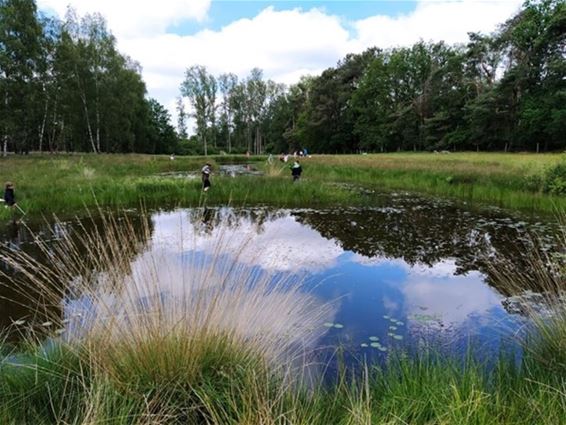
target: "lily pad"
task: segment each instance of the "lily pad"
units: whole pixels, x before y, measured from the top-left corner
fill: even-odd
[[[403,338],[403,336],[401,335],[393,335],[393,338],[396,340],[402,340]]]
[[[379,339],[378,337],[374,336],[370,336],[369,339],[371,341],[378,341]]]
[[[366,343],[362,343],[361,346],[363,348],[367,348],[369,345]]]
[[[386,315],[384,315],[383,318],[387,320],[391,319],[390,318],[390,316]]]
[[[383,352],[386,352],[387,350],[387,348],[383,346],[377,348],[379,349],[379,350]]]
[[[330,328],[330,327],[334,327],[334,324],[329,322],[324,323],[324,326]]]
[[[377,342],[374,342],[370,344],[372,346],[370,347],[377,348],[381,347],[381,344]]]
[[[388,335],[388,336],[393,337],[395,334],[393,332],[389,332]]]
[[[396,331],[398,329],[397,326],[389,326],[389,329],[393,331]]]
[[[335,326],[334,327],[338,329],[340,329],[344,328],[344,325],[340,324],[341,323],[337,323],[333,325]]]

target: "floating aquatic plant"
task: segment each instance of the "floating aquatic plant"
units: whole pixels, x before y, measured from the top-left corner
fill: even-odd
[[[379,339],[378,337],[374,336],[370,336],[369,339],[371,341],[378,341]]]

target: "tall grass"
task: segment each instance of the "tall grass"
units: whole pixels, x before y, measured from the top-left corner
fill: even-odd
[[[559,230],[556,236],[559,249],[555,252],[551,252],[541,249],[542,242],[537,235],[532,235],[530,239],[524,243],[523,250],[525,254],[522,258],[526,266],[521,273],[515,272],[514,265],[509,262],[495,262],[492,267],[492,273],[500,284],[508,293],[515,294],[514,298],[519,302],[526,315],[531,319],[530,327],[524,347],[530,359],[535,359],[537,364],[543,364],[545,369],[559,374],[566,380],[566,212],[560,210],[557,214],[559,225]]]
[[[552,167],[556,168],[564,158],[559,154],[540,155],[530,154],[481,154],[469,153],[445,155],[400,153],[375,155],[322,155],[303,159],[304,173],[300,184],[292,184],[288,166],[279,162],[268,164],[263,157],[250,158],[265,172],[265,176],[233,178],[212,176],[213,188],[206,197],[208,204],[225,204],[230,200],[233,205],[273,205],[283,207],[304,207],[338,205],[363,205],[371,201],[357,191],[340,188],[339,184],[343,183],[376,189],[405,190],[516,209],[545,212],[552,212],[555,207],[566,208],[564,197],[545,192],[545,175]],[[30,217],[53,214],[71,216],[83,210],[85,206],[136,207],[142,202],[149,208],[201,205],[203,196],[198,172],[206,158],[200,157],[179,157],[173,162],[166,156],[134,155],[79,155],[45,156],[0,158],[0,182],[11,181],[16,182],[16,194],[20,205]],[[244,156],[220,157],[205,160],[212,161],[215,171],[221,163],[251,161]],[[564,185],[562,173],[553,177],[552,188]],[[167,173],[193,173],[195,179],[182,179]],[[0,220],[10,218],[8,209],[0,208]]]
[[[0,360],[0,423],[15,424],[93,423],[284,424],[561,424],[566,406],[566,370],[564,366],[566,316],[558,300],[564,290],[559,257],[531,257],[540,277],[537,284],[554,308],[551,315],[533,316],[533,326],[524,339],[524,352],[520,359],[502,354],[493,367],[476,360],[470,354],[465,360],[423,351],[411,358],[402,352],[393,353],[385,366],[366,365],[361,374],[342,368],[332,384],[305,379],[308,360],[305,350],[320,335],[317,330],[333,311],[330,305],[321,305],[295,282],[260,273],[235,259],[229,260],[218,253],[231,244],[228,233],[220,232],[214,243],[217,249],[207,259],[199,253],[192,253],[190,239],[155,240],[146,224],[145,231],[137,234],[124,217],[103,216],[103,224],[91,232],[64,233],[62,243],[51,248],[39,242],[50,265],[18,251],[2,251],[0,258],[18,272],[12,284],[35,299],[34,291],[42,294],[44,304],[53,304],[45,313],[53,323],[47,336],[32,332],[24,345],[13,351],[5,347]],[[516,288],[518,277],[513,269],[498,266],[500,281]],[[246,256],[245,242],[237,252]],[[62,299],[67,307],[61,312]]]
[[[315,339],[332,309],[300,290],[300,286],[243,265],[236,259],[230,260],[221,256],[228,237],[222,234],[215,242],[215,251],[209,259],[194,253],[184,240],[167,241],[148,250],[142,245],[151,238],[148,225],[143,235],[137,236],[131,224],[103,215],[103,224],[90,233],[64,234],[62,242],[54,247],[38,242],[45,256],[54,260],[48,266],[20,251],[2,252],[0,259],[15,270],[10,283],[32,299],[41,299],[46,308],[43,319],[61,335],[52,337],[46,347],[33,343],[30,351],[2,362],[0,369],[0,411],[8,418],[28,421],[32,419],[73,421],[91,414],[92,393],[113,391],[121,410],[123,403],[145,408],[153,421],[174,419],[197,423],[211,419],[210,402],[219,403],[232,392],[234,385],[244,385],[249,380],[260,380],[269,386],[273,379],[285,384],[293,366]],[[46,392],[39,389],[47,387],[56,387]],[[59,306],[63,304],[67,305],[62,314]]]

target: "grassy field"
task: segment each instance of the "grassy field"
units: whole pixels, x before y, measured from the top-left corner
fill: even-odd
[[[472,203],[488,204],[507,208],[550,213],[566,206],[562,190],[566,190],[566,184],[559,165],[566,161],[563,154],[478,154],[474,153],[444,154],[398,153],[400,154],[332,156],[322,155],[303,159],[304,174],[300,184],[291,184],[288,167],[278,161],[271,165],[267,164],[265,157],[251,157],[250,162],[267,173],[261,177],[244,177],[236,178],[213,176],[213,189],[204,197],[200,189],[199,171],[206,158],[198,157],[179,157],[173,162],[166,156],[132,155],[67,155],[0,158],[0,181],[13,181],[16,185],[16,193],[19,204],[30,216],[57,214],[74,214],[92,205],[131,207],[144,203],[147,207],[194,206],[206,202],[210,204],[255,205],[259,204],[286,207],[371,204],[372,200],[367,190],[403,190],[452,198]],[[209,157],[214,164],[246,161],[246,157]],[[197,179],[181,179],[163,173],[194,172]],[[10,212],[0,208],[0,218],[7,218]],[[558,170],[558,177],[548,175],[553,168]]]

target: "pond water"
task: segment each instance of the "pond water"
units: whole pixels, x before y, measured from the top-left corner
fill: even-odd
[[[220,164],[217,170],[213,169],[213,173],[217,172],[219,175],[232,177],[234,178],[240,176],[259,176],[264,174],[260,171],[252,164]],[[177,171],[173,172],[167,172],[158,174],[159,177],[174,178],[192,180],[200,178],[200,173],[192,172],[184,172]]]
[[[382,206],[370,208],[272,210],[259,208],[237,210],[229,208],[164,211],[151,213],[150,235],[143,249],[145,253],[166,246],[170,257],[179,259],[191,252],[207,260],[221,256],[250,267],[277,275],[292,275],[305,291],[335,306],[333,315],[320,325],[326,329],[317,342],[317,351],[324,360],[337,356],[338,346],[344,351],[340,355],[349,363],[358,359],[383,360],[391,351],[401,348],[411,351],[430,343],[441,348],[463,354],[471,346],[481,356],[494,356],[504,346],[515,350],[513,338],[526,320],[506,302],[511,294],[504,288],[500,288],[492,277],[486,259],[505,259],[522,268],[521,257],[529,243],[529,234],[533,231],[542,236],[542,249],[553,249],[553,234],[557,226],[549,219],[514,216],[497,209],[471,210],[451,202],[428,199],[405,194],[384,194]],[[38,310],[26,297],[10,288],[10,281],[4,278],[0,291],[0,329],[14,329],[13,322],[27,320]],[[34,254],[33,236],[26,228],[6,227],[0,230],[0,239],[5,249],[24,250]],[[71,222],[35,227],[36,236],[58,240],[78,225]],[[62,318],[69,314],[64,310],[74,303],[66,300],[60,305]],[[218,245],[210,242],[221,237],[226,241],[218,253]],[[136,213],[131,212],[132,221],[136,227]],[[8,274],[10,268],[0,265]]]

